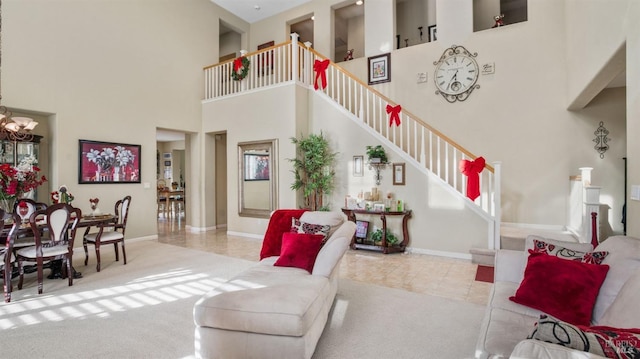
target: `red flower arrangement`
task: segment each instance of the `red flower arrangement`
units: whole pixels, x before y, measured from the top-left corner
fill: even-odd
[[[0,199],[7,199],[20,198],[25,194],[41,185],[48,180],[44,176],[39,176],[38,173],[41,170],[36,166],[32,166],[26,167],[22,166],[14,167],[6,163],[0,165]]]

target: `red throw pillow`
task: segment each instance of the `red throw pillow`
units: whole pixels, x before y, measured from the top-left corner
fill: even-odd
[[[291,224],[292,218],[299,218],[307,210],[301,209],[281,209],[273,212],[270,219],[263,242],[260,254],[260,260],[268,257],[280,255],[282,240],[282,236],[284,232],[289,232],[291,228]]]
[[[600,288],[609,270],[609,265],[598,265],[563,259],[542,253],[530,253],[525,271],[524,278],[514,296],[510,297],[511,301],[540,310],[561,320],[578,325],[589,325],[591,320],[593,308]]]
[[[289,232],[282,235],[282,246],[280,256],[274,264],[275,266],[290,267],[294,267],[304,269],[311,273],[313,269],[316,259],[321,247],[323,239],[323,235],[300,233],[293,233]]]

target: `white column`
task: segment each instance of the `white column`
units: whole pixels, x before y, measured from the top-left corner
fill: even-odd
[[[291,54],[292,58],[291,65],[292,63],[291,72],[291,76],[292,80],[299,82],[299,45],[298,47],[299,35],[295,32],[291,34]]]
[[[497,161],[498,162],[493,162],[494,172],[494,184],[495,186],[493,199],[494,213],[494,239],[493,248],[489,247],[489,249],[500,249],[500,240],[501,218],[501,162]]]

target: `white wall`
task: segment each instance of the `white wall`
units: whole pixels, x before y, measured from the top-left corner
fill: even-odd
[[[226,132],[227,144],[227,231],[259,235],[265,232],[268,220],[239,216],[238,195],[238,152],[237,147],[240,142],[278,139],[278,170],[277,176],[279,197],[278,208],[297,208],[296,195],[290,188],[294,178],[286,159],[295,157],[295,146],[290,142],[291,137],[299,136],[300,130],[297,125],[299,110],[296,103],[304,109],[304,100],[298,97],[296,85],[288,85],[266,91],[258,91],[250,94],[209,102],[203,104],[203,131],[207,133]],[[207,162],[214,163],[215,155],[208,152],[205,156]],[[204,194],[209,199],[213,197],[214,188],[209,188]],[[209,175],[215,175],[212,168],[208,170]],[[216,223],[208,223],[204,224],[209,227]]]
[[[620,158],[627,154],[624,146],[626,135],[623,93],[614,91],[582,111],[567,111],[570,88],[574,83],[567,78],[567,71],[575,71],[568,62],[565,16],[565,3],[551,0],[530,1],[528,5],[528,21],[486,31],[473,33],[473,5],[471,1],[458,0],[437,2],[438,41],[393,51],[391,56],[392,82],[376,85],[376,89],[435,127],[476,155],[483,156],[490,162],[501,161],[503,172],[503,221],[526,224],[564,226],[567,222],[567,201],[569,190],[569,177],[577,174],[579,167],[594,167],[594,178],[604,186],[603,194],[611,204],[610,221],[615,230],[620,230],[619,219],[623,194],[619,186],[624,181]],[[490,63],[495,65],[495,74],[479,76],[480,87],[465,102],[449,103],[435,93],[433,81],[433,62],[438,60],[445,49],[455,43],[477,53],[479,65]],[[604,120],[616,142],[602,160],[593,148],[593,134],[600,120]],[[366,83],[366,62],[364,58],[340,64]],[[369,2],[365,12],[365,23],[384,11],[374,11],[388,2]],[[367,32],[367,44],[384,42],[387,34]],[[427,83],[416,83],[417,72],[428,72]],[[329,30],[316,22],[315,34],[326,34]],[[292,10],[291,14],[283,14],[278,17],[283,20],[298,10]],[[604,54],[598,53],[596,58],[607,58]],[[260,27],[261,31],[268,32],[268,27]],[[585,42],[584,37],[572,40]]]
[[[128,236],[133,238],[157,234],[155,210],[156,146],[156,127],[199,133],[201,126],[202,68],[218,61],[218,26],[220,17],[225,17],[227,23],[242,24],[238,19],[206,0],[173,1],[169,0],[93,1],[7,0],[3,2],[2,102],[11,107],[51,114],[49,123],[50,165],[50,185],[52,189],[66,183],[76,198],[74,204],[85,211],[89,210],[89,198],[98,196],[107,208],[125,195],[132,195]],[[142,182],[150,184],[148,189],[142,184],[77,184],[78,158],[78,141],[82,139],[138,144],[142,146]],[[199,196],[196,185],[190,195]],[[195,184],[198,180],[197,176],[191,176]]]

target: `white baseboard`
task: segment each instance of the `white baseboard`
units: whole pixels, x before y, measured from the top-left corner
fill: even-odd
[[[462,253],[443,251],[432,250],[419,248],[407,247],[406,251],[410,253],[420,254],[431,255],[450,258],[462,259],[467,260],[471,260],[472,258],[471,254],[467,253]]]
[[[235,236],[251,238],[258,239],[262,240],[264,237],[265,236],[261,234],[257,234],[247,233],[241,232],[227,231],[227,235],[231,235]]]

